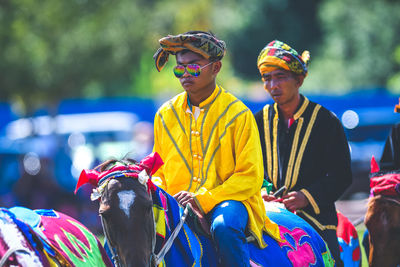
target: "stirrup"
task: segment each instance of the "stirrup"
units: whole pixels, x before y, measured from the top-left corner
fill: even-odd
[[[246,237],[246,242],[249,243],[256,241],[255,237],[251,235]]]

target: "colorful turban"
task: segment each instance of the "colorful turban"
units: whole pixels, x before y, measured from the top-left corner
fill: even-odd
[[[185,33],[174,36],[170,35],[159,40],[161,46],[153,56],[157,70],[160,71],[164,66],[168,60],[169,54],[175,55],[179,52],[183,50],[189,50],[199,54],[207,59],[214,60],[221,60],[225,54],[226,47],[225,42],[216,38],[210,34],[206,33]]]
[[[300,57],[299,55],[296,50],[295,50],[288,45],[278,40],[274,40],[267,45],[260,53],[257,60],[257,65],[261,74],[267,73],[280,68],[299,74],[306,76],[308,71],[307,66],[310,57],[310,53],[308,51],[304,51]]]

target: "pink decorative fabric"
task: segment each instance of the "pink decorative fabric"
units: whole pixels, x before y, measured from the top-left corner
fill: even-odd
[[[123,165],[117,165],[106,171],[100,172],[96,170],[83,170],[81,173],[76,186],[75,194],[82,185],[89,183],[94,186],[98,186],[99,181],[103,178],[115,172],[129,171],[137,171],[130,173],[124,173],[125,176],[128,177],[138,178],[138,173],[145,170],[149,176],[153,175],[163,163],[162,159],[156,151],[143,159],[139,164]],[[148,181],[148,189],[154,191],[155,187],[150,178]]]
[[[370,177],[370,182],[371,194],[375,196],[379,195],[392,196],[399,196],[400,194],[400,188],[399,190],[400,184],[400,173],[390,173],[379,175],[379,167],[374,158],[375,157],[372,157],[371,162],[371,173],[377,173],[375,177]]]
[[[104,250],[99,240],[83,225],[74,219],[62,213],[51,210],[36,210],[41,219],[36,231],[42,233],[50,244],[56,249],[71,266],[104,266],[111,267],[112,265]]]

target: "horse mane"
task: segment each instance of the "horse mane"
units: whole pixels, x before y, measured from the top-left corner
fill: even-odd
[[[364,222],[369,232],[369,244],[370,248],[369,259],[368,261],[371,266],[398,266],[399,258],[395,251],[398,249],[400,243],[397,233],[399,233],[400,221],[399,213],[400,203],[399,199],[392,196],[378,195],[374,196],[370,196],[367,206],[368,206],[365,216]]]
[[[105,161],[94,168],[95,170],[99,170],[102,172],[108,170],[113,167],[116,163],[120,163],[127,166],[130,165],[134,165],[138,163],[139,162],[135,160],[130,158],[123,158],[119,160],[117,159],[110,159]]]
[[[367,212],[372,210],[375,209],[379,209],[381,210],[384,206],[382,205],[392,205],[395,203],[400,204],[400,202],[397,200],[393,198],[387,196],[381,195],[377,195],[375,196],[371,196],[368,201],[367,206]]]
[[[380,203],[383,203],[383,200],[381,195],[376,195],[378,196],[371,196],[368,201],[367,206],[367,210],[369,210],[375,208],[376,205]]]

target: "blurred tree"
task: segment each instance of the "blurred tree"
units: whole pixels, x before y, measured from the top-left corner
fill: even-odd
[[[371,0],[361,1],[331,0],[317,1],[313,0],[299,1],[277,0],[264,0],[232,1],[235,8],[228,4],[229,1],[219,0],[220,6],[215,9],[220,10],[223,15],[219,21],[224,27],[222,31],[229,44],[228,49],[236,74],[245,79],[259,79],[256,61],[259,52],[270,40],[277,39],[290,43],[299,53],[308,49],[311,53],[310,71],[303,87],[305,91],[311,91],[319,93],[342,93],[359,88],[387,88],[400,93],[400,37],[397,33],[400,25],[400,2],[392,0],[375,1]]]
[[[148,96],[157,92],[154,88],[161,86],[168,88],[177,85],[175,80],[168,75],[160,75],[154,80],[155,71],[152,55],[158,47],[157,40],[165,35],[195,29],[209,29],[212,20],[209,10],[213,1],[209,0],[193,3],[181,0],[174,1],[126,0],[113,1],[99,0],[75,0],[61,1],[43,0],[39,3],[33,0],[0,1],[0,40],[1,54],[0,71],[4,74],[0,76],[1,100],[18,102],[25,113],[29,113],[45,103],[56,106],[60,99],[71,97],[124,96],[128,94],[136,96]]]
[[[146,23],[149,19],[151,8],[144,4],[139,9],[133,1],[92,1],[88,0],[62,1],[43,0],[39,3],[33,0],[17,0],[13,1],[2,1],[0,8],[0,20],[1,24],[0,37],[1,54],[0,71],[8,75],[1,75],[0,82],[2,92],[1,97],[7,99],[20,99],[25,105],[25,109],[29,111],[46,101],[55,104],[62,98],[76,96],[92,96],[116,94],[121,93],[123,88],[129,84],[130,74],[137,67],[133,63],[138,60],[147,40]]]
[[[313,0],[298,1],[280,0],[251,0],[247,1],[235,1],[234,8],[231,8],[230,12],[239,12],[227,17],[223,12],[221,20],[232,22],[236,25],[227,25],[224,33],[229,45],[228,51],[231,56],[233,66],[237,74],[246,79],[260,79],[256,63],[257,58],[259,53],[264,46],[271,41],[277,39],[286,42],[294,47],[301,53],[302,51],[317,48],[321,37],[317,14],[318,7],[321,1]],[[221,4],[225,5],[227,1],[220,0]]]
[[[394,54],[394,58],[396,65],[396,70],[397,72],[392,76],[390,78],[387,85],[390,91],[391,89],[392,93],[399,94],[400,94],[400,43],[396,48]]]
[[[160,74],[155,70],[152,56],[158,47],[158,39],[168,34],[175,34],[189,30],[211,30],[227,42],[228,50],[221,79],[223,85],[232,90],[243,90],[249,86],[246,80],[259,80],[256,59],[260,50],[271,40],[278,39],[291,44],[300,52],[306,49],[311,51],[310,77],[306,80],[305,89],[321,91],[367,86],[387,86],[400,89],[400,47],[400,37],[396,32],[400,25],[400,2],[392,0],[373,1],[317,0],[294,1],[284,0],[207,0],[192,2],[181,0],[118,0],[114,1],[100,0],[43,0],[39,2],[32,0],[0,1],[0,93],[0,101],[11,101],[18,104],[25,113],[30,113],[43,104],[56,106],[61,99],[70,97],[137,96],[171,95],[181,90],[178,82],[171,73],[173,62],[168,64]]]
[[[317,50],[316,57],[311,54],[310,76],[305,84],[311,89],[319,92],[326,91],[346,91],[358,88],[374,88],[378,87],[385,88],[388,81],[399,69],[400,59],[396,64],[395,47],[400,44],[400,36],[398,32],[400,25],[400,2],[392,0],[375,1],[371,0],[355,0],[351,1],[341,0],[325,0],[320,4],[319,15],[323,32],[323,41]]]

